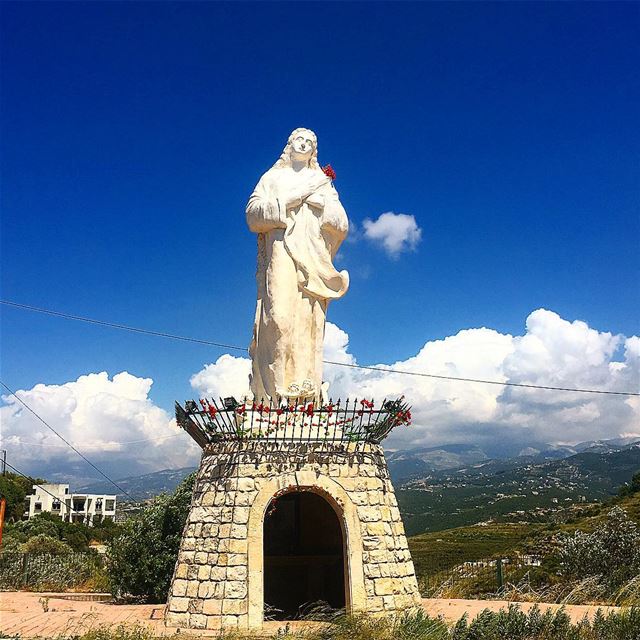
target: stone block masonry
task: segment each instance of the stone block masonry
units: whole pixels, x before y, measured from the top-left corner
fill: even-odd
[[[273,498],[294,491],[311,491],[323,497],[333,508],[341,523],[344,543],[346,608],[349,613],[398,614],[420,607],[420,595],[395,495],[381,446],[369,443],[289,442],[270,440],[225,441],[210,445],[204,451],[195,486],[190,513],[184,531],[167,607],[166,622],[168,626],[202,629],[238,628],[261,628],[263,620],[264,596],[263,525],[266,511]]]

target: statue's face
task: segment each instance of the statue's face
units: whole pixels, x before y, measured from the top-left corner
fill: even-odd
[[[310,159],[314,151],[315,145],[313,137],[309,131],[300,131],[292,141],[291,146],[291,153],[297,160]]]

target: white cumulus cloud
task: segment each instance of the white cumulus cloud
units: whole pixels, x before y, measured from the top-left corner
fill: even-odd
[[[80,376],[77,380],[58,385],[37,384],[31,389],[15,391],[19,398],[99,467],[112,477],[155,471],[164,468],[175,468],[196,463],[199,451],[188,436],[176,426],[175,421],[165,410],[155,405],[148,396],[154,380],[120,372],[110,379],[106,371]],[[10,460],[15,467],[26,473],[44,473],[47,469],[63,474],[67,470],[70,475],[96,477],[96,473],[12,395],[3,395],[4,406],[0,407],[3,446],[8,449]]]
[[[324,377],[330,384],[329,392],[333,399],[350,397],[382,399],[404,395],[413,407],[413,426],[396,429],[386,444],[391,447],[428,446],[456,442],[476,443],[490,446],[495,450],[501,446],[519,449],[525,444],[544,443],[570,443],[637,433],[640,414],[640,404],[636,397],[554,391],[448,380],[394,373],[390,369],[410,372],[548,386],[637,392],[640,385],[640,339],[596,331],[583,321],[568,321],[551,311],[539,308],[527,317],[523,334],[514,336],[486,328],[466,329],[446,338],[427,342],[414,357],[392,363],[374,364],[376,371],[325,364]],[[203,394],[214,390],[216,395],[229,395],[224,389],[246,389],[250,363],[248,359],[223,356],[192,377],[192,387]],[[356,358],[349,351],[349,335],[332,323],[327,323],[325,338],[325,360],[345,364],[357,364]]]
[[[401,253],[415,250],[421,240],[422,232],[413,215],[386,212],[381,214],[376,220],[365,219],[362,224],[366,238],[382,246],[386,253],[392,258],[397,259]]]
[[[191,376],[190,381],[191,387],[202,397],[212,397],[216,399],[231,396],[242,398],[249,393],[249,375],[251,371],[251,359],[224,354],[218,358],[215,363],[206,364],[203,369]]]
[[[527,317],[522,335],[504,334],[490,328],[470,328],[439,340],[428,341],[414,356],[392,363],[373,364],[381,371],[339,366],[358,364],[355,356],[349,351],[349,335],[334,324],[326,324],[324,359],[338,364],[325,364],[324,374],[332,398],[374,398],[377,402],[404,395],[413,408],[413,425],[396,429],[385,444],[394,448],[461,442],[514,450],[538,443],[569,443],[637,434],[640,421],[640,397],[555,391],[466,382],[395,373],[390,370],[559,387],[638,392],[640,385],[640,336],[626,337],[596,330],[583,321],[568,321],[550,310],[538,309]],[[110,378],[106,372],[83,375],[76,380],[58,385],[37,384],[33,388],[16,391],[20,398],[113,478],[197,464],[200,449],[175,424],[173,417],[149,398],[153,380],[121,372]],[[52,480],[66,475],[96,477],[95,473],[11,395],[4,395],[1,408],[2,447],[9,450],[9,461],[24,472],[45,475]],[[248,392],[249,359],[225,354],[193,375],[190,382],[197,396],[243,396]]]

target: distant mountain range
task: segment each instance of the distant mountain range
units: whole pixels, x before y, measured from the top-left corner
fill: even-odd
[[[196,470],[195,466],[176,469],[169,469],[142,475],[121,478],[116,481],[135,501],[143,501],[154,497],[162,493],[171,493],[188,474]],[[83,493],[110,494],[114,492],[114,486],[106,481],[98,481],[73,489],[74,492]],[[126,496],[118,494],[120,500],[128,500]]]
[[[590,441],[571,446],[534,443],[528,445],[511,457],[496,457],[495,451],[485,450],[475,445],[461,444],[450,444],[434,447],[386,452],[386,456],[391,476],[396,487],[409,487],[423,483],[441,483],[452,477],[459,478],[466,474],[470,477],[486,477],[495,474],[502,474],[530,466],[566,459],[582,452],[605,453],[618,450],[640,441],[638,438],[619,438],[611,440]],[[177,469],[169,469],[151,473],[120,478],[116,481],[137,501],[147,500],[159,494],[172,492],[185,476],[194,471],[194,466]],[[77,492],[102,493],[112,493],[115,487],[106,481],[94,481],[72,489]]]
[[[607,440],[588,441],[573,445],[553,445],[545,443],[530,444],[516,452],[499,452],[483,449],[475,445],[461,444],[451,444],[434,447],[388,452],[386,456],[391,476],[395,484],[399,485],[411,480],[423,478],[435,472],[450,469],[457,469],[490,461],[507,461],[508,466],[519,466],[530,463],[541,463],[566,458],[585,451],[601,452],[612,451],[640,441],[639,437],[627,437]]]

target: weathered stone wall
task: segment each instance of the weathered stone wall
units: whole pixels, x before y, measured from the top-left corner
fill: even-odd
[[[419,594],[414,570],[396,500],[381,446],[363,443],[337,444],[318,442],[247,441],[212,444],[204,453],[198,474],[190,513],[186,524],[168,601],[166,621],[171,626],[207,629],[261,627],[263,612],[263,542],[262,529],[265,511],[274,495],[293,490],[314,491],[329,500],[341,520],[346,546],[345,590],[348,611],[395,614],[419,605]]]

